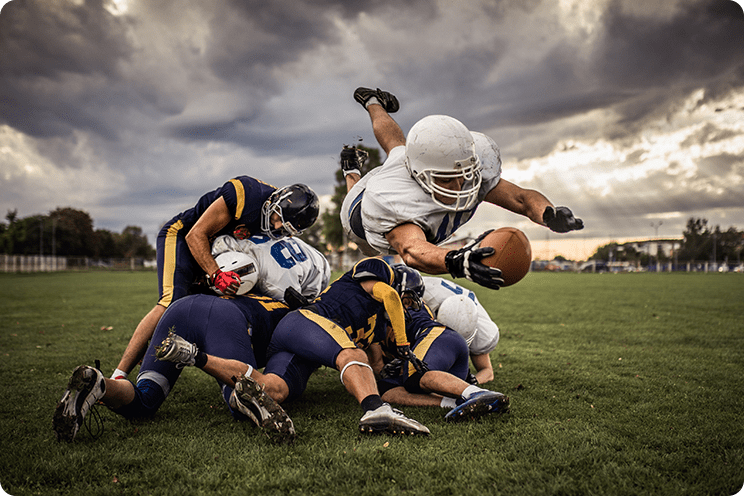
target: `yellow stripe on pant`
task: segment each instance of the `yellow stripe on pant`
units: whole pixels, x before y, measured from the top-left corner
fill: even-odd
[[[181,220],[179,220],[170,226],[167,232],[164,248],[163,271],[162,292],[162,296],[158,303],[162,306],[167,308],[172,301],[173,295],[175,267],[176,267],[176,250],[178,233],[184,226]]]
[[[427,335],[414,347],[413,351],[417,358],[422,360],[435,340],[444,332],[445,328],[444,326],[438,326],[431,329]],[[412,376],[416,371],[413,365],[409,362],[408,377]]]
[[[350,338],[346,331],[334,322],[307,309],[300,309],[299,312],[309,320],[315,323],[325,330],[334,340],[340,346],[345,349],[356,348],[355,343]]]

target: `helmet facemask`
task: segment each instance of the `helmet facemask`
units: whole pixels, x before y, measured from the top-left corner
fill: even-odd
[[[416,172],[409,167],[413,177],[424,190],[431,195],[433,201],[439,206],[448,210],[456,211],[467,210],[471,208],[476,204],[482,180],[480,162],[476,154],[468,160],[455,162],[452,171],[445,171],[434,169],[426,169],[420,172]],[[464,180],[460,190],[449,189],[437,183],[437,179],[447,181],[460,178]]]
[[[262,208],[261,228],[270,238],[275,240],[285,237],[298,236],[317,219],[318,211],[318,199],[314,192],[303,185],[291,185],[277,190],[267,199]],[[281,228],[274,228],[271,218],[275,212],[282,222]],[[309,226],[295,226],[289,217],[293,215],[301,224],[303,220]],[[289,210],[291,214],[285,213],[285,207]],[[297,204],[293,206],[293,199]]]

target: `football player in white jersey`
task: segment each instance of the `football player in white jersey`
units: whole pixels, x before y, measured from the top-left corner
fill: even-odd
[[[215,239],[212,245],[212,255],[216,257],[223,253],[233,251],[245,253],[255,259],[259,276],[252,292],[267,296],[285,302],[285,290],[290,287],[310,301],[316,297],[328,286],[331,274],[330,264],[319,251],[300,239],[295,237],[272,239],[268,236],[260,235],[241,240],[229,235],[224,235]]]
[[[495,377],[489,354],[497,345],[500,336],[498,326],[493,322],[485,309],[479,302],[475,293],[449,280],[437,277],[428,277],[423,278],[425,289],[423,299],[440,321],[439,310],[443,302],[454,295],[462,295],[469,299],[475,304],[477,319],[475,325],[475,333],[467,337],[468,344],[471,360],[476,371],[475,377],[479,384],[490,382]],[[462,334],[461,329],[449,326]]]
[[[366,159],[366,152],[345,146],[341,153],[341,164],[346,180],[348,193],[342,205],[341,216],[342,225],[347,234],[367,254],[399,254],[407,265],[429,274],[450,274],[454,277],[464,277],[486,287],[497,289],[503,284],[500,269],[485,266],[479,261],[493,252],[491,247],[480,248],[479,244],[487,232],[457,251],[436,246],[445,241],[461,226],[471,218],[479,204],[485,201],[522,215],[557,232],[566,232],[583,228],[583,223],[566,207],[556,207],[538,191],[525,189],[501,178],[501,159],[498,147],[492,139],[480,133],[472,133],[460,122],[450,116],[434,115],[425,117],[415,124],[406,136],[389,114],[400,109],[395,95],[378,89],[358,88],[353,97],[368,111],[376,139],[388,156],[383,165],[361,178],[359,171],[360,163]]]

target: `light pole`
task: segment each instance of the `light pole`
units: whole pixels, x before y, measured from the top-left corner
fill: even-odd
[[[658,253],[658,231],[659,227],[663,224],[663,221],[659,220],[661,221],[650,223],[651,227],[655,229],[654,241],[657,242],[656,257],[656,265],[657,273],[659,268],[658,265],[659,258]],[[649,248],[649,264],[650,262],[650,246]]]

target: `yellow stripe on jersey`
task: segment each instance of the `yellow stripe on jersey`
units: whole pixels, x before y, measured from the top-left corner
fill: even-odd
[[[245,204],[245,191],[243,185],[241,181],[237,179],[231,179],[230,182],[234,185],[236,192],[236,200],[237,198],[236,209],[234,219],[236,220],[240,218],[242,214]]]
[[[344,349],[351,348],[356,348],[356,346],[349,336],[346,331],[334,322],[307,309],[300,309],[299,312],[305,317],[318,325],[322,328]]]
[[[167,308],[172,301],[173,296],[175,265],[176,267],[176,245],[178,233],[184,226],[181,220],[179,220],[170,226],[166,234],[164,250],[162,296],[158,303]]]
[[[423,360],[426,354],[433,343],[445,330],[445,326],[438,326],[431,329],[429,333],[416,345],[413,351],[417,358]],[[409,377],[415,373],[415,368],[410,362],[409,364],[408,375]]]
[[[401,346],[409,343],[406,334],[404,310],[399,295],[391,286],[380,281],[377,281],[372,288],[372,295],[374,299],[382,303],[389,316],[394,333],[396,345]]]

